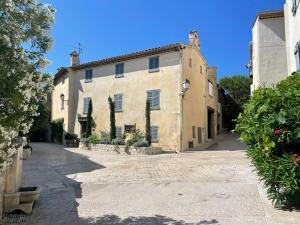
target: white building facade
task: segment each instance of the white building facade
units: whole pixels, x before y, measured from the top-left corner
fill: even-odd
[[[250,72],[250,77],[253,78],[253,83],[251,86],[251,92],[263,85],[267,87],[274,85],[279,81],[285,79],[294,72],[300,71],[300,16],[299,9],[300,0],[287,0],[283,11],[276,11],[259,13],[256,18],[252,30],[252,41],[250,44],[250,62],[247,66]]]
[[[286,38],[287,60],[288,70],[288,74],[291,74],[296,71],[300,71],[300,0],[287,0],[285,6],[284,5],[285,24]]]

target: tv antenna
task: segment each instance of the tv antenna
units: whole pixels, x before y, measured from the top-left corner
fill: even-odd
[[[79,41],[78,46],[72,46],[73,48],[77,50],[77,51],[80,56],[83,50],[82,45]]]

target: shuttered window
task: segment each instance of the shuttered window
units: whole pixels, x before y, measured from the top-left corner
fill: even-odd
[[[154,142],[158,142],[159,140],[159,136],[158,132],[159,128],[158,126],[152,126],[150,127],[151,137],[151,141]]]
[[[210,96],[214,96],[214,92],[213,94],[214,90],[213,89],[213,85],[209,80],[208,85],[209,85],[208,88],[209,94]]]
[[[147,99],[149,100],[150,104],[150,109],[153,110],[159,110],[160,108],[160,90],[149,90],[151,91],[147,91]]]
[[[195,126],[192,126],[192,134],[193,138],[196,138],[196,130]]]
[[[65,109],[64,108],[64,103],[65,99],[64,101],[64,95],[62,93],[60,97],[61,99],[61,110]]]
[[[114,96],[115,108],[115,112],[122,112],[122,106],[123,94],[115,94]]]
[[[149,72],[158,71],[159,69],[159,56],[154,56],[156,57],[150,57],[149,60]]]
[[[116,137],[122,137],[122,127],[121,126],[117,126],[116,129]]]
[[[88,82],[92,81],[93,74],[93,70],[91,69],[87,70],[85,72],[85,81]]]
[[[295,55],[296,67],[296,71],[300,71],[300,41],[296,44],[295,49]]]
[[[116,63],[115,70],[115,75],[116,73],[115,77],[117,78],[124,77],[124,63],[118,63],[117,65]]]
[[[87,114],[88,113],[88,109],[89,103],[91,99],[90,97],[85,97],[84,99],[83,114]]]
[[[295,17],[297,10],[298,5],[297,7],[297,0],[292,0],[292,12]]]

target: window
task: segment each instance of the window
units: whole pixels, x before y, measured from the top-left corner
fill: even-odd
[[[150,104],[150,109],[153,110],[159,110],[160,108],[160,90],[149,90],[151,91],[147,91],[147,99],[149,100]]]
[[[151,142],[158,142],[159,140],[158,129],[160,128],[157,126],[151,126],[150,128],[151,138]]]
[[[213,89],[213,85],[212,82],[209,81],[209,85],[208,89],[209,93],[210,96],[214,96],[213,91],[214,93]]]
[[[122,112],[122,104],[123,94],[115,94],[114,96],[115,108],[115,112]]]
[[[193,138],[196,138],[196,130],[195,126],[192,126],[192,134]]]
[[[202,74],[202,66],[200,66],[200,74]]]
[[[296,71],[300,71],[300,41],[298,42],[297,43],[295,47],[295,55],[296,67]]]
[[[85,72],[85,81],[87,82],[91,82],[92,80],[93,74],[93,70],[91,69],[87,70]]]
[[[115,77],[117,78],[124,77],[124,63],[119,63],[115,65],[115,75],[116,73]]]
[[[159,56],[154,56],[156,57],[150,57],[149,60],[149,72],[152,72],[159,71]]]
[[[292,12],[295,17],[297,11],[298,5],[297,4],[297,0],[292,0]]]
[[[193,59],[189,58],[189,67],[192,67],[192,60]]]
[[[91,99],[90,97],[85,97],[84,99],[83,114],[87,114],[88,112],[89,103]]]
[[[122,137],[122,127],[121,126],[117,126],[116,129],[116,137]]]
[[[61,110],[65,109],[64,108],[64,100],[65,102],[64,98],[64,94],[61,94],[60,99],[61,97]]]

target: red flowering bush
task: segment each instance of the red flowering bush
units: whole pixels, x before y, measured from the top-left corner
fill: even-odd
[[[256,169],[257,172],[267,189],[269,198],[273,200],[276,206],[295,206],[300,207],[300,72],[291,76],[287,79],[281,82],[273,88],[268,88],[262,87],[255,91],[249,102],[244,107],[243,112],[239,117],[237,123],[236,131],[240,132],[242,141],[247,144],[249,148],[247,153]]]

